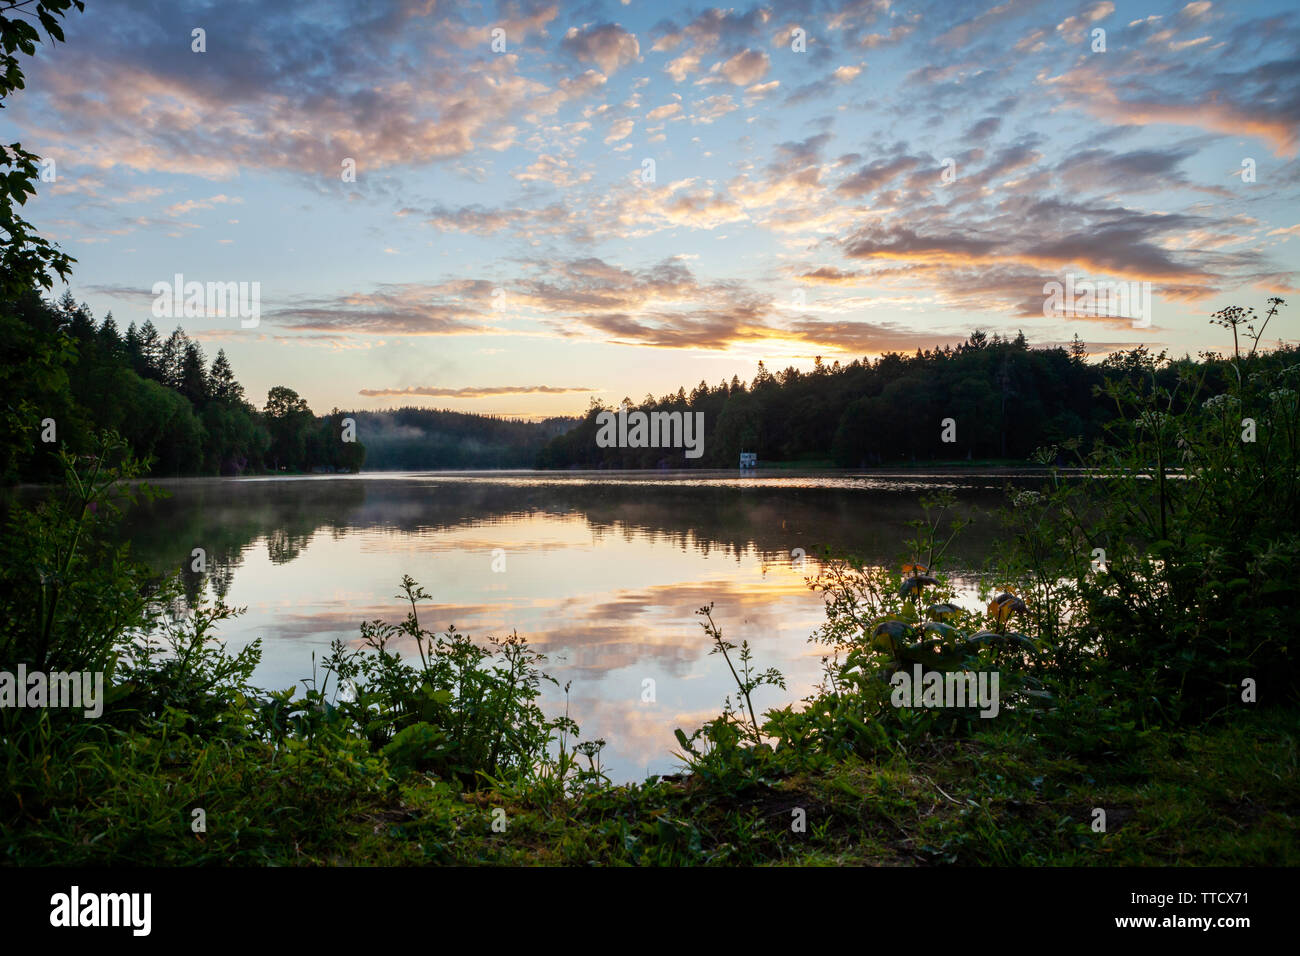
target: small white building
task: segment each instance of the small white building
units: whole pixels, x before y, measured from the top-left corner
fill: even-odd
[[[739,466],[742,470],[756,467],[757,459],[756,453],[742,451],[740,454],[740,461]]]

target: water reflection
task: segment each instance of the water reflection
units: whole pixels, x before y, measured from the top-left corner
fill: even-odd
[[[605,737],[607,763],[615,780],[673,770],[674,727],[693,727],[714,714],[731,687],[725,666],[710,650],[694,611],[708,603],[729,641],[749,640],[762,666],[776,665],[787,675],[788,693],[764,689],[759,708],[797,700],[810,692],[820,675],[821,648],[806,642],[823,618],[821,598],[805,586],[823,548],[851,550],[879,564],[898,560],[925,491],[953,489],[973,524],[949,552],[948,569],[969,574],[983,565],[999,527],[995,514],[1009,476],[911,476],[895,481],[847,475],[798,475],[738,479],[730,472],[713,475],[582,474],[372,475],[297,479],[160,481],[173,496],[137,508],[126,529],[138,554],[160,569],[183,568],[191,598],[205,587],[249,611],[222,630],[233,649],[261,636],[265,649],[257,683],[284,688],[309,675],[311,650],[321,653],[335,636],[354,642],[363,619],[398,620],[403,612],[394,596],[402,574],[411,574],[435,599],[420,610],[423,626],[440,630],[451,624],[477,638],[516,630],[550,658],[548,669],[562,684],[572,679],[570,710],[587,737]],[[195,546],[207,552],[207,575],[188,571]],[[801,570],[789,555],[798,547],[809,556]],[[654,681],[655,701],[642,701],[646,680]],[[504,551],[504,571],[492,570],[496,550]],[[551,692],[547,708],[563,708],[563,700]]]

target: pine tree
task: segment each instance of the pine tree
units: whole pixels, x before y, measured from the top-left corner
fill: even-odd
[[[181,360],[179,378],[179,390],[197,409],[207,403],[209,396],[209,389],[206,371],[206,360],[200,345],[196,342],[186,340]]]
[[[142,361],[140,332],[133,320],[128,327],[123,340],[123,351],[130,368],[138,374],[141,374]]]
[[[162,368],[162,344],[160,335],[150,319],[146,319],[139,333],[140,342],[139,349],[141,365],[136,371],[144,377],[159,381],[163,381]]]
[[[159,362],[160,380],[169,387],[179,390],[181,386],[182,365],[188,340],[182,328],[178,326],[168,337],[161,347]]]
[[[242,404],[245,399],[243,387],[235,378],[231,367],[223,349],[219,349],[208,376],[209,390],[214,399],[223,403]]]
[[[68,330],[77,342],[83,346],[88,345],[94,340],[96,329],[91,311],[86,304],[77,304],[70,290],[67,290],[58,302],[58,309],[67,323]]]
[[[1087,355],[1087,349],[1085,344],[1076,332],[1069,347],[1069,353],[1073,362],[1077,364],[1083,363]]]
[[[57,310],[62,313],[66,321],[71,322],[74,315],[77,310],[77,304],[71,290],[67,289],[57,302]]]
[[[124,353],[124,346],[115,321],[110,310],[106,316],[97,333],[98,344],[105,357],[115,362],[121,361]]]

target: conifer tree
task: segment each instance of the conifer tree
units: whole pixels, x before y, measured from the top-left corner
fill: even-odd
[[[242,385],[236,380],[231,366],[223,349],[219,349],[208,376],[209,390],[212,398],[223,403],[242,404],[245,399]]]

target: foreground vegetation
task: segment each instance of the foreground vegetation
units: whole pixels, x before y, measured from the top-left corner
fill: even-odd
[[[676,733],[683,774],[615,787],[600,764],[604,743],[538,706],[546,662],[517,635],[480,643],[454,630],[435,635],[419,619],[426,592],[409,577],[401,581],[402,620],[365,622],[355,646],[336,642],[299,691],[260,691],[249,683],[261,648],[226,653],[215,633],[238,609],[199,600],[187,614],[179,580],[155,578],[114,541],[115,518],[149,487],[132,481],[144,468],[121,440],[106,435],[94,456],[64,455],[66,494],[11,514],[0,560],[0,670],[104,671],[108,685],[101,719],[50,709],[0,708],[0,845],[9,864],[142,863],[358,863],[1292,865],[1298,862],[1296,774],[1300,687],[1290,646],[1300,546],[1300,425],[1294,367],[1261,360],[1253,351],[1234,354],[1227,391],[1210,391],[1202,368],[1182,367],[1167,388],[1167,362],[1137,350],[1098,393],[1116,404],[1116,421],[1086,455],[1073,442],[1038,454],[1049,475],[1038,491],[1014,493],[1005,517],[1011,541],[990,567],[984,608],[961,607],[942,565],[964,522],[950,497],[931,500],[896,569],[865,566],[850,555],[826,554],[812,585],[826,596],[826,622],[811,639],[824,649],[824,683],[799,705],[763,708],[785,679],[724,636],[725,609],[701,608],[703,636],[737,683],[717,719]],[[990,719],[962,705],[901,707],[894,685],[900,673],[998,675],[998,713]],[[1073,453],[1092,478],[1069,479],[1053,465]],[[1244,325],[1250,317],[1227,309],[1219,319]]]
[[[1080,728],[1070,744],[1092,738],[1084,754],[1072,748],[1052,752],[1041,738],[1001,729],[958,740],[935,737],[872,759],[846,758],[827,769],[782,775],[733,791],[696,780],[652,780],[635,787],[604,788],[558,800],[528,789],[462,791],[417,775],[402,775],[362,748],[318,744],[292,748],[233,746],[179,734],[123,736],[68,766],[43,767],[39,799],[27,787],[23,812],[9,805],[0,841],[10,865],[269,865],[568,864],[1007,865],[1297,865],[1296,739],[1300,729],[1293,716],[1245,716],[1226,726],[1186,731]],[[1092,830],[1094,806],[1107,809],[1107,833]],[[205,807],[207,832],[192,833],[192,810]],[[792,831],[796,809],[806,811],[807,832]],[[504,811],[505,832],[493,830],[496,808]]]

